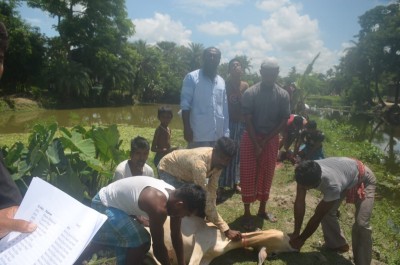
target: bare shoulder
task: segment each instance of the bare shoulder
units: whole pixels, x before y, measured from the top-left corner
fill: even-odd
[[[144,188],[139,197],[139,207],[144,211],[150,215],[155,214],[164,214],[167,212],[167,208],[166,204],[167,202],[167,198],[164,193],[157,189],[149,186],[149,187]]]

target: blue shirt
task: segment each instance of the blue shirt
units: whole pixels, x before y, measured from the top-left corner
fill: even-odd
[[[225,82],[221,76],[217,75],[214,80],[210,80],[207,76],[203,75],[203,70],[199,69],[187,74],[183,81],[181,93],[181,101],[180,105],[181,109],[190,111],[190,124],[193,131],[193,142],[214,141],[223,136],[229,137],[229,120],[227,99],[225,87]]]

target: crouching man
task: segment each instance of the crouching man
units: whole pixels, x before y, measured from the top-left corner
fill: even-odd
[[[93,239],[93,243],[114,247],[118,265],[133,264],[143,264],[143,260],[150,247],[150,243],[152,238],[154,254],[158,261],[164,265],[170,265],[167,249],[164,242],[164,230],[163,226],[167,216],[170,216],[171,224],[170,223],[171,238],[178,261],[178,265],[184,265],[184,257],[181,230],[181,218],[185,216],[189,216],[193,214],[200,215],[204,215],[205,203],[205,192],[200,186],[192,184],[185,185],[177,189],[161,180],[150,177],[142,176],[137,176],[122,179],[112,183],[107,186],[102,188],[92,201],[92,207],[98,211],[107,215],[108,219]],[[136,220],[135,216],[143,216],[149,219],[150,235],[146,230],[144,226]]]
[[[297,184],[297,189],[294,210],[294,218],[295,220],[294,231],[291,237],[290,243],[292,247],[299,250],[305,242],[316,230],[321,222],[326,248],[339,252],[345,252],[349,250],[349,246],[343,234],[338,222],[338,216],[337,211],[342,201],[346,196],[346,202],[355,204],[356,209],[355,214],[355,221],[352,228],[352,245],[354,257],[354,261],[356,265],[370,265],[372,257],[372,231],[369,223],[373,208],[376,179],[372,171],[360,161],[351,158],[343,157],[333,157],[316,161],[307,160],[300,163],[295,170],[295,177]],[[305,198],[308,189],[314,189],[314,188],[322,192],[323,198],[317,206],[313,215],[308,222],[302,233],[300,234],[305,212]]]

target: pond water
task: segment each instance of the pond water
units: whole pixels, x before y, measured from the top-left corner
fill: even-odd
[[[366,140],[370,142],[386,153],[390,161],[391,158],[393,163],[400,163],[400,126],[394,126],[389,124],[382,119],[364,114],[352,114],[349,112],[330,109],[320,109],[316,110],[317,114],[326,119],[330,120],[334,120],[345,123],[350,124],[358,129],[361,133],[360,140]]]
[[[70,127],[78,124],[85,125],[127,124],[138,127],[152,127],[156,128],[159,124],[157,117],[157,109],[162,105],[156,104],[140,104],[133,106],[98,108],[86,108],[67,110],[42,110],[16,113],[8,112],[0,114],[0,134],[28,132],[33,125],[38,122],[44,122],[57,121],[60,126]],[[324,118],[352,124],[364,133],[362,138],[371,142],[382,150],[396,163],[400,163],[400,126],[391,126],[378,119],[365,115],[353,115],[348,112],[329,109],[314,109],[314,112],[320,115]],[[170,125],[171,129],[182,129],[182,121],[178,114],[179,109],[179,105],[166,105],[172,108],[174,116]]]
[[[152,127],[156,128],[159,124],[157,117],[157,110],[162,105],[154,104],[140,104],[140,105],[120,107],[92,108],[88,108],[61,110],[42,110],[26,112],[20,112],[16,113],[8,112],[0,114],[0,134],[28,132],[35,123],[42,122],[58,121],[59,126],[68,127],[74,126],[79,124],[84,125],[126,124],[138,127]],[[182,124],[181,119],[178,115],[179,105],[164,105],[172,108],[174,116],[169,127],[173,129],[182,129]]]

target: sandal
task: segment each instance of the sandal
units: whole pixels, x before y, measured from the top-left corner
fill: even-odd
[[[243,217],[242,222],[241,220],[241,225],[245,230],[250,231],[255,231],[256,227],[254,221],[255,220],[251,217]]]
[[[263,213],[258,213],[257,216],[265,220],[269,221],[273,223],[276,223],[277,222],[277,218],[271,213],[267,213],[265,212]]]

